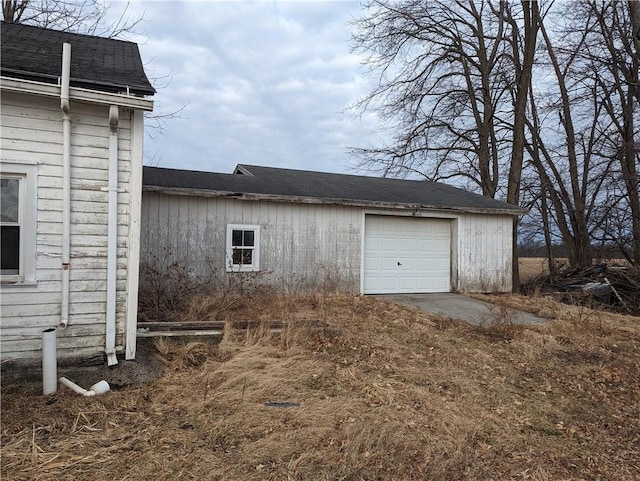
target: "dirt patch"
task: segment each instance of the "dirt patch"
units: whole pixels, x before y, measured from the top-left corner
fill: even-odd
[[[100,380],[107,380],[112,390],[116,390],[139,385],[150,383],[162,376],[165,366],[158,354],[151,339],[143,339],[138,341],[138,347],[135,360],[129,360],[119,359],[118,365],[109,367],[102,359],[89,360],[85,359],[60,361],[58,368],[58,376],[65,376],[86,389]],[[41,366],[30,361],[27,365],[20,363],[3,363],[2,368],[2,384],[3,390],[11,389],[12,385],[17,389],[24,389],[27,385],[30,390],[36,391],[42,387],[42,373]],[[63,386],[58,389],[67,389]]]
[[[126,387],[91,400],[63,390],[51,399],[26,390],[2,389],[2,479],[27,480],[187,479],[232,480],[371,480],[375,479],[432,480],[569,480],[602,479],[632,480],[640,478],[640,419],[640,319],[577,309],[541,299],[534,301],[515,296],[499,296],[490,299],[519,309],[544,311],[554,320],[543,325],[518,327],[505,333],[491,332],[374,298],[358,297],[269,299],[234,314],[239,318],[287,319],[293,321],[279,333],[257,328],[247,332],[229,331],[222,343],[157,341],[155,347],[166,370],[154,382]],[[295,319],[321,319],[341,328],[339,335],[330,337],[296,328]],[[274,407],[268,403],[291,403],[289,408]]]

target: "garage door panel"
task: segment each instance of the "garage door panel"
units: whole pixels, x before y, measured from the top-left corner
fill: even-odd
[[[433,261],[430,259],[424,259],[417,262],[416,263],[415,267],[415,271],[420,272],[424,272],[429,270],[433,265]]]
[[[402,237],[399,241],[394,247],[397,252],[398,248],[401,252],[408,252],[415,251],[417,247],[417,243],[415,239],[408,237]]]
[[[366,216],[365,223],[364,274],[364,293],[395,293],[448,292],[450,288],[450,254],[451,238],[450,229],[451,221],[443,219],[420,219],[383,216]]]

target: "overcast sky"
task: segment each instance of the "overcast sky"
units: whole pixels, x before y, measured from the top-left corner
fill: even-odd
[[[132,16],[144,14],[144,21],[137,29],[145,35],[128,35],[128,39],[138,42],[148,75],[160,87],[155,97],[156,114],[166,114],[183,108],[179,118],[169,119],[164,131],[153,140],[146,139],[146,163],[159,166],[230,173],[237,163],[347,173],[354,163],[347,153],[350,146],[367,146],[378,141],[374,115],[357,116],[346,108],[369,91],[373,80],[365,75],[358,56],[350,53],[351,21],[362,13],[359,1],[325,1],[321,2],[293,1],[224,2],[218,1],[134,1],[129,5]]]

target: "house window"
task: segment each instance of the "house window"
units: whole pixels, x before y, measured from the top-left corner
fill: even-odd
[[[259,271],[259,264],[260,228],[255,225],[227,225],[226,271],[230,272]]]
[[[21,185],[24,181],[19,177],[14,177],[2,176],[0,180],[0,235],[1,251],[0,255],[1,273],[4,276],[19,276],[20,272],[21,228],[22,221],[21,208],[23,203],[21,200]]]
[[[8,164],[2,164],[0,179],[0,276],[3,284],[11,284],[27,282],[35,282],[35,241],[36,231],[35,227],[36,211],[36,167],[28,165]]]

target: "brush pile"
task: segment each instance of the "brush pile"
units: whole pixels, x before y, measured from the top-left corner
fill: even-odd
[[[598,307],[618,312],[634,315],[640,314],[640,268],[633,266],[610,266],[604,263],[587,268],[567,267],[561,267],[549,273],[530,279],[523,287],[525,294],[538,293],[551,294],[565,302]]]

